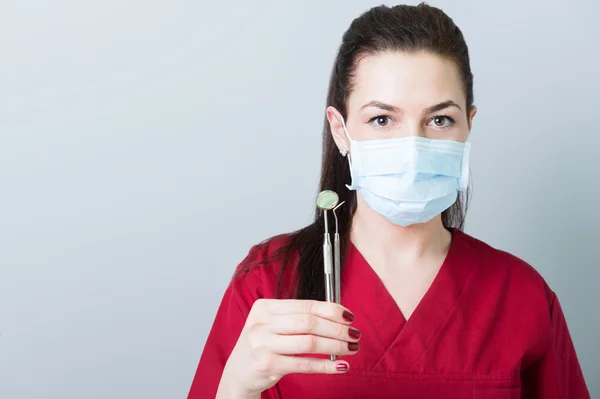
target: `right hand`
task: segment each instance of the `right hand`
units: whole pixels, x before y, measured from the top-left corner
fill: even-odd
[[[246,398],[259,397],[261,392],[273,386],[286,374],[303,373],[341,374],[349,369],[348,363],[340,359],[334,360],[303,356],[293,356],[297,354],[351,355],[357,352],[360,332],[349,326],[354,317],[350,311],[338,304],[311,300],[293,300],[259,299],[254,304],[247,318],[245,325],[224,369],[217,396],[219,398],[242,397]]]

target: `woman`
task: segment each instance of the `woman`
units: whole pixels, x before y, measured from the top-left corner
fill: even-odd
[[[332,72],[327,103],[320,189],[334,189],[345,203],[338,211],[343,246],[342,305],[325,302],[322,259],[323,215],[318,210],[314,223],[299,231],[271,239],[251,249],[227,289],[207,341],[188,398],[475,398],[590,398],[557,297],[533,267],[462,232],[468,182],[469,134],[477,108],[473,104],[473,84],[467,45],[453,21],[439,9],[423,4],[417,6],[375,7],[355,20],[345,34]],[[330,361],[330,354],[342,356]]]

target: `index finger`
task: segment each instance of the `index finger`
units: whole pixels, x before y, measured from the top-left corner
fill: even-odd
[[[347,324],[351,323],[355,317],[353,313],[343,306],[336,303],[312,300],[306,300],[285,299],[281,300],[265,300],[259,307],[259,316],[274,315],[299,314],[310,314],[333,321]]]

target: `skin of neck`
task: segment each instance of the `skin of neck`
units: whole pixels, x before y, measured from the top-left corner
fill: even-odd
[[[414,224],[406,227],[396,225],[374,210],[362,199],[361,195],[357,192],[357,207],[352,219],[352,226],[350,232],[350,239],[359,251],[379,264],[384,268],[417,268],[427,260],[443,259],[448,252],[452,238],[451,232],[444,227],[440,215],[425,223]]]

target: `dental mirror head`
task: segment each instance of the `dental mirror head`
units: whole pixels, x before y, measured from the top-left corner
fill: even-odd
[[[325,211],[331,210],[337,206],[339,201],[339,197],[337,193],[331,190],[324,190],[319,193],[317,197],[316,203],[319,208]]]

